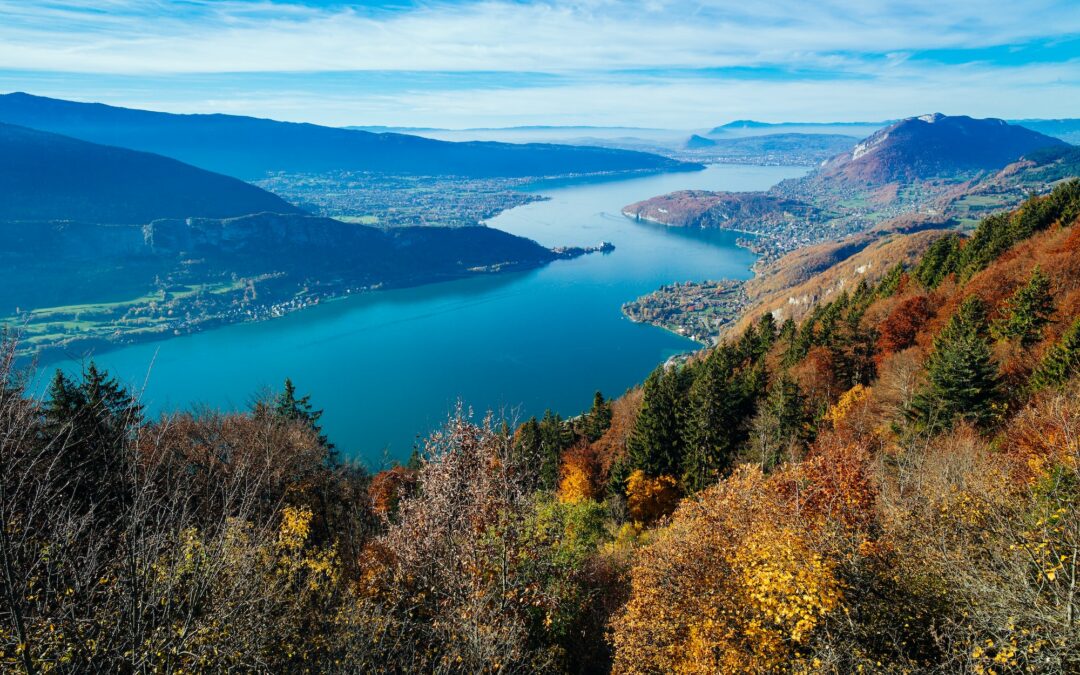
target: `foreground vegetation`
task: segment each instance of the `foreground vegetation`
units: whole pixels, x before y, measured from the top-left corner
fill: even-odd
[[[410,463],[373,475],[338,460],[311,406],[291,385],[243,415],[189,414],[145,420],[136,400],[92,365],[75,380],[57,376],[43,401],[30,396],[8,358],[0,391],[0,664],[29,672],[156,671],[465,672],[1076,672],[1080,667],[1080,566],[1080,182],[1073,181],[1009,214],[984,219],[970,238],[943,238],[911,269],[897,268],[874,287],[864,284],[817,308],[800,325],[763,316],[742,335],[676,367],[658,369],[640,388],[568,421],[551,414],[512,429],[497,420],[455,416]]]

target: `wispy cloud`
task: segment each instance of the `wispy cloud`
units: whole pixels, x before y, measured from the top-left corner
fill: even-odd
[[[215,78],[241,84],[239,100],[262,100],[266,88],[253,82],[285,84],[300,96],[325,94],[351,103],[352,119],[340,120],[341,112],[311,111],[321,121],[392,121],[363,116],[377,110],[407,123],[440,123],[437,116],[536,121],[577,108],[576,122],[625,121],[636,114],[633,104],[669,122],[712,119],[737,104],[742,114],[788,118],[838,115],[837,107],[875,117],[897,115],[886,110],[905,103],[917,110],[974,107],[1011,110],[1022,104],[1029,115],[1040,100],[1015,101],[1010,92],[1054,89],[1045,106],[1080,110],[1080,6],[1072,0],[1034,0],[1010,3],[926,0],[890,2],[774,0],[768,3],[673,0],[625,1],[331,2],[108,0],[95,2],[0,0],[0,66],[12,81],[19,74],[75,73],[95,76],[88,82],[142,82],[204,83],[187,93],[206,101]],[[355,83],[372,78],[352,93],[335,89],[334,72]],[[402,74],[396,84],[386,73]]]

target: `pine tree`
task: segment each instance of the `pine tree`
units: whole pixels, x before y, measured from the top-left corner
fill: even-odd
[[[1080,372],[1080,318],[1077,318],[1065,332],[1059,341],[1050,348],[1036,369],[1031,378],[1031,384],[1036,389],[1061,386]]]
[[[516,434],[513,450],[515,463],[529,467],[539,467],[541,451],[541,440],[540,427],[537,418],[533,416],[520,426]]]
[[[607,430],[610,427],[612,419],[612,410],[610,402],[606,401],[600,391],[596,391],[590,412],[586,415],[585,424],[585,436],[590,442],[594,442],[600,438]]]
[[[912,271],[912,276],[925,288],[931,290],[937,287],[948,275],[958,272],[961,266],[961,258],[960,237],[956,235],[949,235],[934,241],[923,255],[918,264]]]
[[[310,394],[297,398],[295,387],[291,379],[286,378],[283,391],[275,397],[273,405],[273,415],[276,420],[284,422],[301,422],[313,432],[321,446],[331,452],[335,447],[322,432],[319,421],[323,414],[323,410],[316,410],[312,407]]]
[[[741,420],[744,392],[735,377],[734,356],[728,347],[721,345],[705,361],[703,370],[690,387],[684,432],[685,444],[682,471],[682,484],[686,493],[698,491],[717,481],[730,464],[734,452],[744,436]]]
[[[771,469],[783,459],[784,453],[794,447],[805,436],[804,431],[807,421],[804,398],[796,382],[789,375],[785,374],[771,384],[767,396],[753,420],[750,434],[752,458],[759,463],[764,470]]]
[[[904,272],[904,267],[902,263],[898,263],[891,268],[880,281],[875,291],[876,295],[881,298],[887,298],[891,297],[898,291],[903,280]]]
[[[1003,317],[993,325],[993,335],[999,339],[1008,340],[1017,340],[1022,347],[1030,347],[1042,339],[1042,329],[1049,323],[1054,312],[1053,298],[1050,292],[1050,280],[1036,267],[1027,283],[1018,289],[1005,303],[1006,311]]]
[[[973,296],[965,301],[934,341],[933,350],[927,361],[928,384],[915,396],[909,417],[931,428],[949,427],[957,419],[969,420],[977,424],[987,424],[994,416],[995,403],[999,399],[997,366],[992,361],[990,346],[985,336],[987,329],[985,307],[981,300]]]
[[[680,374],[675,370],[666,373],[662,366],[651,373],[644,385],[643,402],[628,442],[630,469],[642,469],[650,478],[662,475],[677,476],[681,464],[683,444],[680,416],[682,401]]]
[[[539,441],[539,468],[540,488],[548,490],[553,490],[557,487],[561,452],[567,447],[570,440],[560,416],[547,409],[537,428]]]
[[[59,475],[71,497],[83,512],[93,511],[96,518],[105,519],[115,516],[129,497],[126,458],[126,449],[134,432],[142,422],[142,407],[122,386],[91,362],[84,370],[79,381],[74,381],[58,370],[51,382],[42,412],[42,430],[45,441],[55,444],[59,452]]]

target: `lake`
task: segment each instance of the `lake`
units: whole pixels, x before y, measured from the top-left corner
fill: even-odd
[[[549,183],[528,189],[550,198],[502,213],[488,225],[534,239],[547,246],[614,243],[616,251],[553,263],[541,269],[368,294],[335,301],[266,322],[233,325],[183,337],[106,351],[95,360],[142,394],[143,402],[152,413],[207,405],[223,409],[244,409],[261,389],[278,388],[287,376],[324,411],[324,430],[345,456],[361,459],[373,468],[408,457],[415,443],[447,419],[460,400],[479,417],[489,410],[519,421],[550,408],[568,417],[588,408],[597,389],[609,397],[623,393],[672,355],[697,348],[695,343],[661,329],[628,321],[619,311],[622,304],[673,281],[749,277],[754,255],[735,246],[735,234],[715,231],[689,231],[636,222],[621,215],[623,205],[679,189],[758,190],[806,172],[805,168],[714,165],[701,172],[665,174],[619,180]],[[78,369],[77,363],[59,364],[66,369]]]

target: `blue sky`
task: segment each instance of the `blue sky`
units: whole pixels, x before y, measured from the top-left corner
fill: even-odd
[[[323,123],[461,127],[536,124],[575,124],[702,128],[743,117],[773,121],[881,120],[933,111],[1012,118],[1080,116],[1080,1],[908,0],[884,3],[852,0],[691,1],[687,0],[466,1],[385,0],[370,2],[279,0],[0,0],[0,89],[178,112],[228,112]]]

